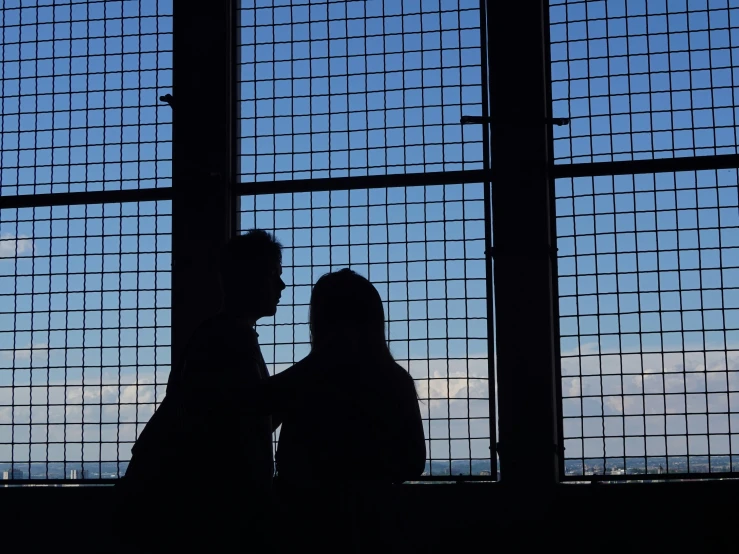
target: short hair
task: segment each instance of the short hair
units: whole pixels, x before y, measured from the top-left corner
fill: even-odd
[[[221,276],[226,280],[232,275],[254,264],[282,263],[282,244],[269,232],[259,229],[251,229],[244,234],[233,237],[227,242],[221,253],[219,264]]]

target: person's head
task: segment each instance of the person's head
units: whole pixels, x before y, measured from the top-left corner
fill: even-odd
[[[255,322],[258,318],[273,316],[285,285],[281,278],[282,246],[272,234],[259,229],[253,229],[244,234],[234,237],[225,245],[220,257],[220,274],[223,291],[225,309]]]
[[[330,348],[335,346],[334,341],[348,341],[363,351],[392,359],[385,336],[385,316],[382,301],[377,290],[369,280],[349,269],[343,269],[336,272],[325,274],[316,283],[312,292],[310,304],[310,325],[311,341],[313,349]]]

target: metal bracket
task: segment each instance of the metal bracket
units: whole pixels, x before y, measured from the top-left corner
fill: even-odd
[[[494,120],[490,117],[474,116],[462,116],[460,122],[462,125],[471,124],[483,124],[485,123],[493,125],[535,125],[542,124],[546,125],[565,126],[570,124],[570,118],[556,118],[548,117],[543,119],[529,120],[523,119],[517,120],[513,119],[509,120]]]

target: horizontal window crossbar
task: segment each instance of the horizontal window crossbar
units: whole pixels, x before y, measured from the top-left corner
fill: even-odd
[[[490,180],[489,172],[482,170],[464,170],[460,171],[423,173],[412,173],[354,176],[343,177],[259,182],[233,184],[232,193],[238,195],[276,194],[289,193],[382,188],[474,183],[484,182]]]
[[[715,170],[739,168],[739,155],[735,154],[705,156],[620,161],[553,165],[550,169],[550,176],[555,179],[585,177],[655,173]]]

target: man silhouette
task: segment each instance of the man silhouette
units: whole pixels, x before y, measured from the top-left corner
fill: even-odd
[[[281,245],[270,233],[255,229],[230,240],[221,254],[220,272],[224,302],[222,310],[199,326],[193,334],[180,363],[171,371],[164,401],[146,426],[132,449],[132,457],[126,475],[121,481],[124,533],[134,535],[133,543],[140,548],[212,552],[242,550],[264,552],[269,550],[267,532],[270,508],[273,471],[271,419],[244,405],[244,399],[268,374],[259,346],[254,325],[259,318],[273,316],[285,285],[281,278]]]

